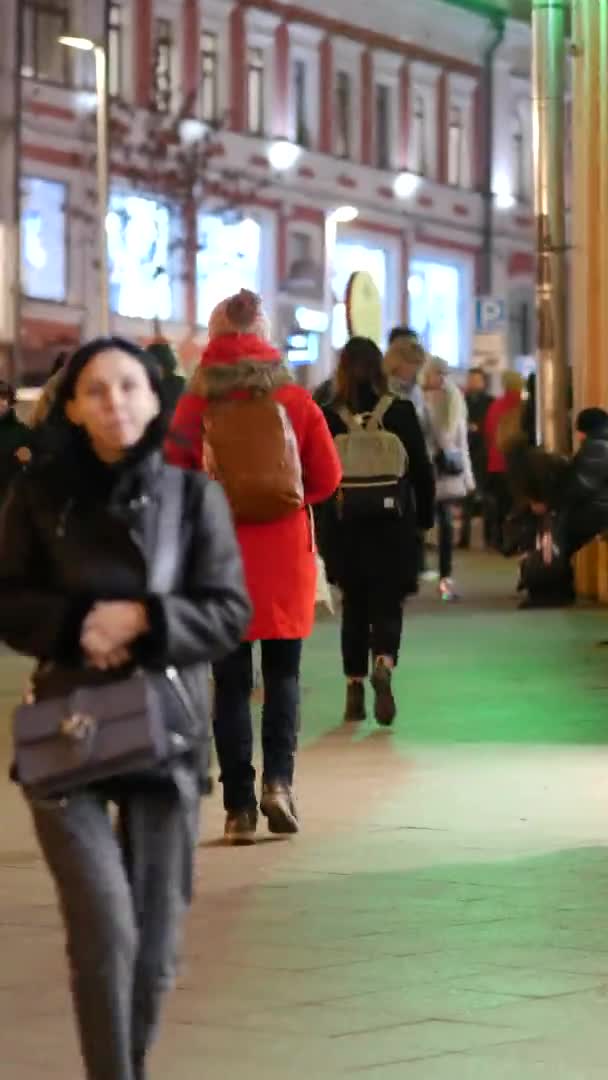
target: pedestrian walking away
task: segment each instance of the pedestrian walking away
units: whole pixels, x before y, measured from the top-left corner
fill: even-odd
[[[488,393],[488,379],[486,373],[480,368],[471,368],[468,373],[465,394],[468,418],[468,432],[469,450],[476,487],[475,493],[468,496],[463,505],[462,524],[460,539],[460,548],[467,551],[471,545],[472,523],[474,517],[480,515],[482,519],[484,546],[490,548],[490,536],[487,500],[487,453],[484,435],[485,418],[494,398]]]
[[[73,998],[87,1080],[145,1080],[147,1055],[158,1026],[162,999],[174,976],[183,916],[191,898],[199,809],[199,780],[207,774],[209,664],[234,650],[250,617],[240,555],[227,502],[220,486],[202,476],[171,469],[163,463],[162,444],[166,429],[161,376],[151,357],[130,342],[108,337],[85,345],[70,360],[57,390],[56,407],[63,414],[63,446],[58,454],[55,429],[51,452],[17,480],[0,516],[0,641],[38,661],[33,677],[34,715],[61,716],[56,730],[46,722],[34,749],[51,770],[65,754],[68,768],[51,793],[44,776],[24,787],[38,841],[55,884],[65,927]],[[102,729],[103,709],[115,708],[126,688],[137,688],[143,679],[151,694],[139,727],[148,731],[155,717],[160,726],[159,745],[165,748],[146,769],[133,765],[134,715]],[[124,748],[114,756],[117,772],[78,782],[69,770],[110,753],[115,742]],[[26,781],[23,765],[30,743],[18,741],[20,709],[16,714],[17,780]],[[100,712],[88,714],[77,702],[94,700]],[[77,751],[79,731],[88,738],[85,757]],[[164,592],[154,579],[161,568],[169,586]],[[109,811],[112,803],[118,811],[116,832]]]
[[[423,434],[413,404],[390,395],[381,352],[373,341],[365,338],[352,338],[343,349],[337,374],[335,400],[325,411],[327,423],[339,449],[344,475],[338,494],[319,511],[319,536],[329,580],[342,590],[342,618],[341,637],[343,668],[347,683],[344,720],[359,721],[366,717],[365,686],[371,659],[375,717],[383,726],[392,724],[397,713],[392,688],[392,673],[398,661],[401,640],[404,601],[417,590],[418,562],[417,530],[430,528],[433,521],[434,480]]]
[[[439,536],[439,596],[448,603],[459,598],[453,579],[453,555],[454,543],[452,510],[454,503],[461,502],[471,495],[475,489],[475,483],[468,445],[467,412],[463,394],[450,377],[449,366],[440,358],[434,357],[426,365],[423,377],[426,396],[430,413],[433,436],[433,443],[436,448],[434,460],[437,486],[437,524]]]
[[[293,787],[299,708],[299,676],[302,641],[312,632],[316,594],[316,558],[314,534],[309,507],[328,498],[335,491],[341,476],[339,460],[321,411],[307,391],[295,385],[283,357],[269,342],[269,325],[258,296],[245,290],[216,307],[209,322],[209,341],[188,392],[179,400],[166,450],[170,462],[209,471],[221,480],[231,502],[244,562],[246,580],[253,607],[253,617],[240,646],[214,668],[215,689],[214,728],[226,813],[225,842],[244,845],[255,841],[258,817],[251,709],[252,673],[252,642],[261,641],[264,701],[262,716],[263,773],[260,808],[272,832],[283,836],[299,831],[299,822]]]

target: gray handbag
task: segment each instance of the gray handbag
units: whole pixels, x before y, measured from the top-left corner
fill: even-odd
[[[45,798],[68,794],[75,789],[123,775],[144,772],[156,768],[188,745],[185,738],[171,733],[166,722],[166,688],[170,686],[176,704],[187,716],[191,708],[187,692],[174,668],[151,674],[138,669],[129,677],[100,685],[80,687],[66,696],[19,706],[12,715],[17,780],[35,796]],[[178,536],[183,496],[183,474],[177,469],[164,469],[160,485],[161,495],[150,580],[150,592],[168,594],[174,585],[178,567],[179,547]]]

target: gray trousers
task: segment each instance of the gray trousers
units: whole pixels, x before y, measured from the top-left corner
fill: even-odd
[[[162,998],[174,979],[183,916],[192,896],[193,856],[198,831],[199,793],[195,771],[181,764],[162,786],[134,791],[117,798],[118,818],[116,831],[109,815],[109,799],[90,789],[62,801],[32,801],[31,807],[38,840],[56,886],[66,931],[72,990],[87,1080],[143,1080],[146,1054],[156,1033]]]

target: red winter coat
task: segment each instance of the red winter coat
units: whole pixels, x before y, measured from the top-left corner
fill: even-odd
[[[244,638],[249,641],[276,639],[304,639],[312,632],[316,595],[316,552],[310,512],[305,508],[277,521],[263,524],[238,524],[237,531],[243,557],[246,581],[255,614]],[[341,467],[325,418],[306,390],[285,381],[284,369],[280,368],[283,382],[273,390],[273,397],[287,409],[297,439],[303,470],[305,502],[309,505],[325,501],[334,493],[341,479]],[[167,457],[171,463],[193,469],[202,468],[202,423],[207,404],[205,397],[191,391],[184,394],[178,403],[166,449]],[[214,369],[208,367],[202,374],[210,378]],[[237,382],[231,396],[242,394]],[[263,361],[257,361],[266,368],[264,375],[268,378],[268,365]],[[246,387],[251,388],[251,364]]]
[[[513,410],[521,409],[522,398],[520,391],[511,391],[506,393],[491,404],[486,416],[484,428],[484,433],[487,450],[487,470],[489,474],[507,473],[507,463],[504,455],[498,448],[497,441],[499,424],[504,416]]]

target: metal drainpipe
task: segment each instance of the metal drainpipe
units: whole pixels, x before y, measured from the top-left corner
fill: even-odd
[[[537,352],[539,442],[549,451],[566,454],[569,448],[567,399],[568,369],[566,270],[566,225],[564,183],[564,109],[567,0],[533,0],[533,132],[535,175],[535,203],[537,246],[537,283],[536,292],[538,335]]]
[[[23,6],[19,0],[15,0],[15,25],[16,37],[14,81],[14,157],[12,182],[13,186],[13,216],[12,229],[14,242],[13,261],[13,291],[12,298],[13,344],[9,368],[11,381],[16,388],[20,386],[22,379],[22,357],[21,334],[22,304],[21,264],[21,175],[23,108],[22,66],[24,42],[24,23]]]
[[[484,209],[483,221],[482,252],[480,271],[480,292],[488,297],[492,293],[493,279],[492,263],[493,259],[493,226],[494,222],[493,167],[494,120],[494,61],[496,53],[504,40],[506,25],[505,16],[499,15],[490,18],[494,35],[483,56],[484,84],[483,88],[485,100],[484,105],[484,175],[482,192]]]

